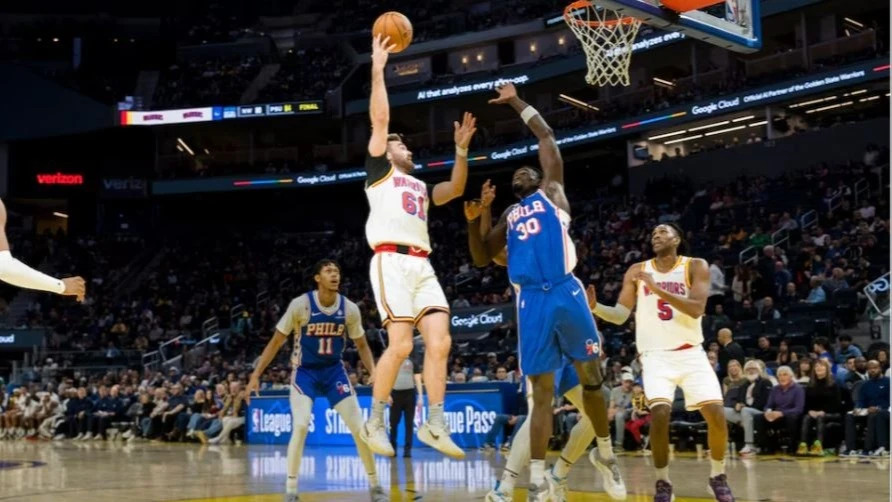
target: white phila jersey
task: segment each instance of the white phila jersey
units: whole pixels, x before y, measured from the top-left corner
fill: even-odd
[[[369,244],[373,249],[382,244],[391,244],[404,245],[417,248],[429,253],[431,249],[427,216],[430,203],[427,184],[410,175],[405,174],[392,166],[383,176],[376,180],[372,176],[373,169],[368,167],[373,162],[384,157],[367,159],[367,170],[371,176],[365,190],[370,207],[370,211],[366,226],[366,236]]]
[[[704,341],[700,318],[693,318],[677,310],[646,287],[642,281],[637,286],[637,302],[635,318],[636,328],[636,342],[639,352],[673,350],[685,345],[700,346]],[[685,297],[689,296],[691,287],[689,269],[692,258],[679,255],[677,262],[669,272],[658,272],[652,260],[642,263],[642,271],[652,274],[654,282],[670,293]]]

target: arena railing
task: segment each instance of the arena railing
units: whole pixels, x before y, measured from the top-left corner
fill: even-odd
[[[870,188],[869,183],[866,178],[862,178],[854,183],[853,188],[854,201],[856,205],[860,205],[862,198],[867,198],[870,194]]]
[[[753,263],[757,261],[758,257],[758,249],[754,246],[748,246],[739,253],[739,263],[742,265]]]
[[[803,232],[817,225],[819,218],[818,214],[816,210],[813,209],[806,212],[800,216],[800,227]]]
[[[165,365],[169,360],[175,358],[168,358],[165,353],[165,349],[171,345],[177,343],[179,343],[185,338],[184,335],[180,335],[159,345],[157,350],[149,352],[143,354],[142,359],[142,363],[143,367],[154,371]]]
[[[786,228],[782,228],[772,233],[771,238],[772,245],[776,247],[781,247],[785,248],[789,246],[790,242],[790,232]]]

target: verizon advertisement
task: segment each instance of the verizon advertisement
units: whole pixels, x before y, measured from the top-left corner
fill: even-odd
[[[173,124],[197,122],[204,122],[213,120],[213,107],[204,107],[200,108],[149,111],[120,111],[120,121],[121,125],[154,125]]]
[[[55,173],[40,173],[36,174],[36,181],[38,185],[80,186],[84,185],[84,175],[81,174],[57,172]]]
[[[148,192],[148,183],[147,179],[129,177],[131,178],[106,178],[102,179],[100,187],[100,193],[106,198],[143,198],[147,196]]]

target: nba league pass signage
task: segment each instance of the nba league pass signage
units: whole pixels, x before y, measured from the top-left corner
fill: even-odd
[[[464,448],[476,448],[482,445],[495,420],[496,415],[503,412],[503,400],[500,392],[495,389],[491,391],[447,392],[444,415],[457,444]],[[252,397],[247,416],[247,439],[249,443],[276,444],[288,444],[292,430],[292,420],[288,395]],[[306,445],[349,446],[354,445],[354,438],[336,410],[330,407],[327,399],[315,399],[306,441]],[[371,411],[371,395],[360,395],[358,399],[364,419],[368,418]],[[403,446],[405,423],[401,422],[398,428],[398,446]],[[427,419],[427,402],[420,417],[416,416],[416,426]],[[385,411],[385,420],[389,420],[389,413]],[[423,446],[416,438],[416,445]]]

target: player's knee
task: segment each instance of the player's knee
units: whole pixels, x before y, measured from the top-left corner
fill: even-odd
[[[447,358],[451,349],[452,342],[451,337],[448,332],[440,336],[430,337],[425,343],[425,351],[433,356],[438,357]]]
[[[414,344],[411,336],[406,337],[391,337],[389,344],[386,350],[391,352],[401,361],[409,357],[413,349]]]
[[[662,403],[657,403],[651,407],[650,411],[652,416],[652,421],[663,423],[668,423],[671,413],[671,408],[668,404],[660,402]]]

